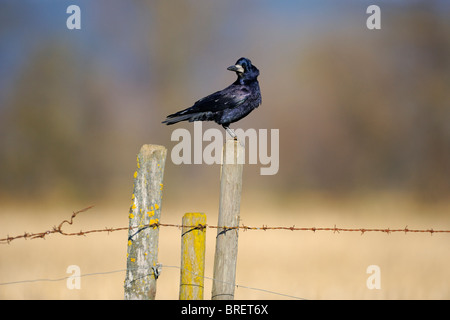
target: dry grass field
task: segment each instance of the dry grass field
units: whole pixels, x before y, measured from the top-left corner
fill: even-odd
[[[450,234],[405,233],[370,233],[317,231],[240,231],[236,284],[271,291],[305,299],[450,299]],[[241,220],[245,225],[254,226],[341,227],[388,228],[419,228],[450,229],[450,204],[420,205],[404,197],[386,195],[340,200],[312,196],[282,201],[271,201],[266,197],[244,198],[241,209]],[[101,273],[126,269],[126,231],[69,237],[53,234],[44,239],[27,240],[19,239],[0,246],[0,283],[24,280],[64,278],[68,265],[79,265],[82,274]],[[123,299],[124,271],[81,277],[81,289],[68,290],[66,280],[0,285],[0,299]],[[11,205],[0,207],[0,238],[30,232],[49,230],[84,205],[69,205],[49,208],[32,206]],[[64,230],[73,232],[98,228],[127,226],[128,204],[110,206],[97,204],[94,208],[79,215],[72,226],[67,226]],[[159,261],[166,266],[180,266],[180,230],[172,227],[160,227]],[[157,299],[178,299],[179,269],[165,266],[158,281]],[[288,297],[238,286],[235,292],[235,299],[291,299]],[[179,224],[184,211],[182,205],[166,203],[163,208],[161,222]],[[215,229],[207,229],[206,276],[212,277],[215,237]],[[369,265],[379,265],[381,273],[381,289],[368,289],[366,283],[368,276],[366,270]],[[217,206],[211,205],[207,210],[208,224],[214,225],[217,220]],[[211,280],[205,279],[205,299],[211,299]]]

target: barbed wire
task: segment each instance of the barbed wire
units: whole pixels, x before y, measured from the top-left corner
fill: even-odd
[[[283,226],[271,226],[263,225],[260,227],[242,225],[233,227],[210,225],[207,224],[189,225],[162,223],[156,222],[143,226],[96,229],[76,232],[67,232],[63,230],[63,226],[68,225],[73,225],[74,220],[78,214],[85,212],[93,208],[95,206],[90,206],[83,209],[73,212],[69,220],[64,220],[59,224],[46,231],[31,233],[25,232],[21,234],[0,239],[0,243],[4,244],[19,239],[42,239],[51,234],[58,234],[66,236],[83,236],[93,233],[98,233],[131,230],[136,228],[175,227],[180,229],[184,227],[201,230],[208,228],[213,229],[222,229],[222,231],[235,230],[241,230],[245,231],[252,230],[258,230],[262,231],[273,230],[296,231],[332,231],[333,233],[348,232],[358,232],[362,235],[368,232],[380,232],[388,234],[398,232],[405,233],[428,233],[432,235],[436,233],[450,233],[450,230],[418,229],[411,229],[407,226],[403,228],[391,229],[393,228],[349,228],[329,227],[309,227]],[[1,286],[24,283],[43,282],[51,282],[62,281],[72,277],[74,275],[57,278],[46,278],[16,281],[0,283]],[[238,284],[233,284],[237,288],[244,288],[292,298],[295,299],[305,299],[299,297],[264,289],[246,286]],[[121,272],[125,272],[127,269],[81,274],[80,277],[109,274]],[[176,268],[181,270],[181,267],[161,264],[162,268]],[[214,281],[218,281],[211,277],[203,276],[203,278]],[[148,273],[152,274],[153,270]]]
[[[402,228],[341,228],[334,225],[334,227],[296,227],[295,225],[291,226],[271,226],[263,225],[259,227],[242,225],[230,227],[226,226],[220,226],[204,224],[192,225],[172,224],[166,223],[155,222],[145,225],[140,225],[139,228],[144,228],[171,227],[175,227],[180,229],[184,227],[202,230],[206,228],[215,229],[223,229],[223,231],[234,230],[244,230],[242,231],[255,230],[263,231],[272,230],[299,231],[310,231],[314,232],[323,231],[332,231],[333,233],[348,232],[358,232],[362,235],[369,232],[380,232],[388,234],[395,233],[428,233],[432,235],[436,233],[450,233],[450,230],[436,230],[432,228],[428,229],[411,229],[406,226]],[[0,239],[0,244],[9,244],[11,241],[19,239],[42,239],[51,234],[60,234],[66,236],[84,236],[93,233],[98,233],[131,230],[139,227],[124,227],[96,229],[76,232],[66,232],[61,229],[66,224],[72,225],[75,217],[80,213],[85,212],[94,207],[95,206],[90,206],[72,213],[70,220],[63,220],[58,226],[54,226],[52,229],[41,232],[33,233],[23,232],[25,233],[14,236],[7,235],[6,237]]]

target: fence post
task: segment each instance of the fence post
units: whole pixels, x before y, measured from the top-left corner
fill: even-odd
[[[242,180],[244,149],[238,140],[227,140],[224,146],[223,159],[221,170],[220,198],[217,235],[216,240],[216,249],[215,253],[212,295],[212,300],[230,300],[234,299],[235,280],[238,245],[238,229],[227,229],[239,226],[240,216],[240,205],[242,185]]]
[[[157,263],[158,253],[158,249],[159,229],[157,225],[160,220],[163,183],[163,176],[167,151],[165,147],[156,145],[143,145],[137,157],[137,169],[134,174],[134,182],[131,206],[129,212],[129,224],[127,258],[127,266],[126,277],[124,285],[124,297],[126,300],[135,299],[155,299],[156,291],[156,281],[159,272]]]
[[[180,288],[179,297],[180,300],[203,300],[204,286],[205,251],[206,228],[206,215],[203,213],[186,213],[183,217],[182,221],[181,250]]]

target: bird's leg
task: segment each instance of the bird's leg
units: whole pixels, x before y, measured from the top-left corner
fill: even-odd
[[[228,133],[235,141],[239,141],[241,145],[241,146],[245,148],[245,143],[242,141],[238,140],[237,136],[234,131],[227,126],[223,125],[223,126]]]
[[[234,140],[237,140],[237,135],[233,132],[235,131],[231,130],[228,126],[223,125],[223,127]]]

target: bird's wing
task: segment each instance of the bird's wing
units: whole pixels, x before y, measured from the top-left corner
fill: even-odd
[[[234,86],[232,85],[220,91],[216,92],[195,102],[193,106],[169,116],[169,117],[178,116],[196,113],[212,112],[212,113],[224,110],[230,108],[234,108],[245,102],[250,96],[250,92],[246,87]]]
[[[236,107],[246,101],[250,95],[248,89],[242,88],[229,87],[225,89],[212,94],[204,98],[197,101],[192,108],[197,112],[211,111],[213,112],[222,111],[222,110]],[[230,88],[232,90],[226,90]]]

